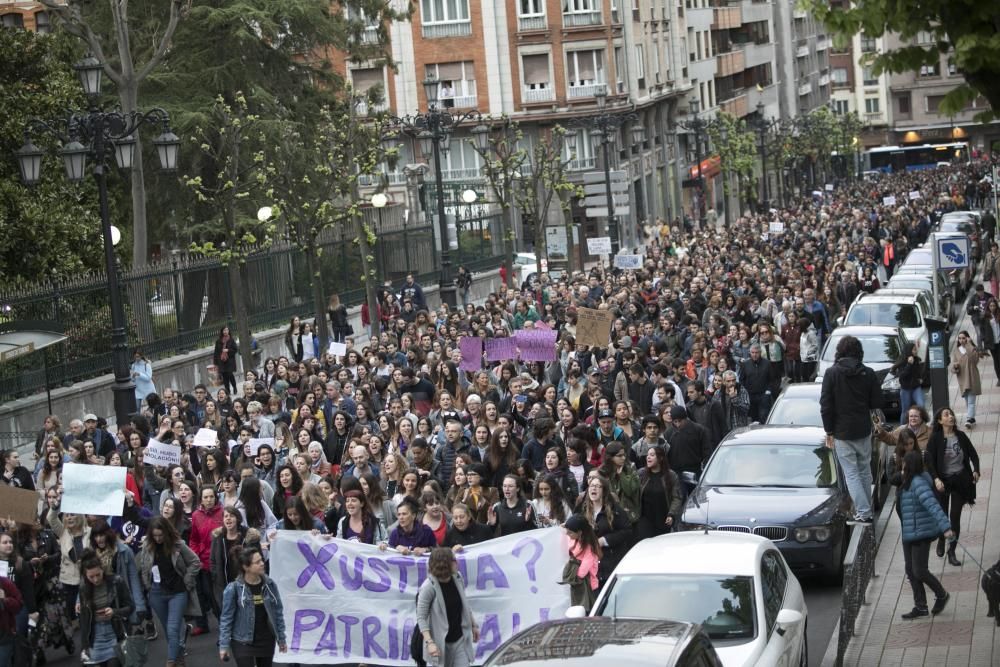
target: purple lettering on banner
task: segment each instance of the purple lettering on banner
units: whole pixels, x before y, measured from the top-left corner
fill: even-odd
[[[543,553],[543,548],[542,544],[533,538],[525,538],[519,542],[511,552],[514,557],[520,557],[521,552],[530,544],[533,548],[533,553],[527,560],[525,564],[525,568],[532,585],[530,589],[532,593],[537,593],[539,588],[535,585],[536,579],[536,572],[535,565]]]
[[[326,568],[325,563],[332,559],[338,549],[336,543],[331,543],[324,546],[314,555],[308,541],[300,540],[297,544],[298,549],[309,565],[300,573],[296,584],[300,588],[306,587],[314,572],[328,590],[334,590],[335,586],[334,580]]]
[[[410,658],[409,648],[414,630],[415,632],[416,623],[412,618],[407,618],[404,622],[401,645],[400,655],[400,659],[407,662]]]
[[[463,554],[459,553],[456,558],[458,570],[461,575],[467,589],[468,586],[468,579],[467,564],[465,556]]]
[[[539,608],[539,622],[546,622],[549,618],[549,613],[550,609],[546,607],[547,608]]]
[[[386,559],[386,562],[391,565],[396,565],[399,569],[399,582],[398,587],[400,592],[405,592],[408,581],[408,568],[414,565],[415,563],[413,558],[400,556],[394,556]]]
[[[388,591],[391,587],[391,581],[387,565],[380,558],[370,557],[368,561],[369,570],[375,573],[378,577],[378,581],[364,581],[364,588],[370,592],[381,593]]]
[[[463,336],[460,340],[460,349],[461,355],[460,370],[467,371],[479,371],[482,367],[483,341],[477,336]]]
[[[488,338],[485,345],[486,349],[487,360],[491,362],[496,361],[510,361],[516,359],[517,355],[517,351],[516,344],[513,338],[505,337],[499,337],[495,338]]]
[[[302,634],[316,629],[321,626],[326,616],[325,612],[319,610],[305,609],[300,609],[295,612],[293,619],[293,625],[292,640],[290,646],[292,651],[296,652],[300,650]],[[310,623],[305,623],[304,619],[308,617],[312,619]]]
[[[521,618],[519,613],[515,612],[512,615],[512,636],[517,634],[520,629],[520,624]]]
[[[336,631],[336,620],[333,616],[329,616],[323,633],[316,645],[314,649],[314,654],[319,655],[322,651],[327,651],[333,656],[338,656],[338,647]]]
[[[351,645],[352,627],[359,623],[359,619],[353,616],[345,615],[341,615],[336,618],[341,621],[345,626],[344,630],[345,636],[343,646],[343,656],[346,658],[351,656]]]
[[[520,330],[515,333],[516,344],[520,351],[520,357],[522,361],[536,361],[540,362],[553,361],[557,358],[555,346],[558,335],[558,331],[550,330]]]
[[[388,658],[394,660],[400,659],[398,647],[399,636],[398,621],[398,610],[394,609],[390,611],[390,617],[387,626],[389,641],[389,647]]]
[[[483,591],[486,587],[487,583],[492,582],[494,588],[498,589],[503,588],[510,588],[509,583],[505,574],[491,554],[485,553],[478,556],[476,563],[477,573],[476,588]]]
[[[480,639],[476,649],[475,663],[479,663],[484,656],[492,654],[500,645],[502,641],[501,633],[497,614],[486,614],[480,627]]]
[[[339,559],[341,577],[346,591],[355,591],[362,587],[363,579],[363,574],[364,560],[360,557],[354,557],[353,577],[350,573],[348,563],[348,556],[342,554]]]
[[[386,658],[386,651],[376,642],[376,637],[381,630],[381,622],[378,617],[369,616],[365,618],[362,623],[363,654],[365,658],[377,657],[378,658]]]

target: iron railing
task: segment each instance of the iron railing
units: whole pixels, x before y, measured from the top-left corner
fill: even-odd
[[[862,607],[866,603],[866,594],[869,583],[874,574],[877,545],[875,530],[872,525],[859,525],[853,530],[844,563],[843,589],[836,662],[837,667],[841,667],[849,643],[855,632],[855,623]]]

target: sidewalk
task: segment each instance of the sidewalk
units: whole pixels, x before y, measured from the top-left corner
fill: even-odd
[[[913,607],[911,588],[905,578],[899,519],[893,516],[889,521],[876,558],[875,573],[855,626],[855,634],[846,651],[844,665],[860,666],[925,665],[984,667],[1000,664],[1000,631],[993,618],[987,618],[987,599],[980,586],[981,571],[960,547],[957,556],[963,563],[961,568],[949,566],[931,550],[930,568],[952,596],[940,616],[906,621],[899,616]],[[1000,484],[993,475],[996,445],[1000,437],[1000,392],[991,359],[985,358],[979,364],[983,393],[977,401],[977,425],[967,432],[980,457],[981,471],[976,504],[963,509],[960,544],[987,568],[1000,559]],[[955,376],[950,374],[950,403],[962,427],[965,417],[965,404],[959,393]],[[972,331],[969,318],[962,317],[962,328]]]

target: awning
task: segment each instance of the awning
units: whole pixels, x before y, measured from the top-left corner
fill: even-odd
[[[721,172],[721,156],[715,155],[702,160],[700,166],[700,174],[702,178],[709,178],[713,177]],[[689,173],[691,178],[697,178],[699,175],[699,167],[697,164],[689,167]]]
[[[66,335],[57,332],[34,330],[26,330],[24,331],[12,331],[0,334],[0,363],[10,361],[23,355],[42,350],[48,347],[62,342],[67,339]]]

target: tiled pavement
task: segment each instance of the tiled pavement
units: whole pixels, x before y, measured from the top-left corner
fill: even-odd
[[[899,616],[913,607],[912,593],[905,577],[898,519],[893,514],[880,544],[873,578],[855,627],[856,635],[849,644],[844,661],[845,665],[873,666],[916,665],[983,667],[1000,664],[1000,628],[987,615],[987,600],[980,586],[981,571],[960,547],[957,554],[963,563],[961,567],[951,566],[931,552],[930,568],[952,595],[947,607],[939,616],[906,621]],[[980,361],[983,392],[977,403],[977,425],[967,433],[979,453],[982,475],[978,484],[976,505],[964,507],[960,543],[987,569],[1000,558],[1000,485],[992,475],[997,441],[1000,437],[1000,391],[990,358]],[[965,422],[965,403],[959,394],[955,376],[951,374],[951,404],[961,425]],[[964,327],[972,330],[966,317]]]

